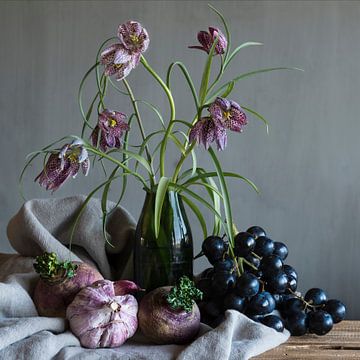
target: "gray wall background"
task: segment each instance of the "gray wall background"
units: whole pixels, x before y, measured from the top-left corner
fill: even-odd
[[[340,298],[348,305],[350,318],[360,318],[360,308],[357,298],[360,294],[359,269],[360,208],[359,188],[360,166],[359,156],[360,14],[360,3],[356,1],[212,1],[229,19],[234,42],[259,41],[266,45],[244,50],[231,67],[227,78],[252,69],[282,65],[302,67],[306,72],[276,72],[247,79],[238,84],[231,98],[264,114],[271,124],[269,136],[260,122],[252,118],[243,135],[231,134],[227,150],[220,155],[224,169],[236,171],[253,180],[262,190],[258,196],[242,182],[230,181],[234,216],[241,230],[253,224],[262,225],[273,239],[287,243],[290,249],[289,261],[300,273],[300,290],[316,286],[325,288],[331,297]],[[68,134],[80,133],[81,123],[76,97],[79,82],[85,72],[92,64],[99,44],[115,33],[118,24],[128,19],[137,19],[145,25],[151,36],[151,45],[146,55],[148,60],[159,73],[164,75],[170,62],[179,59],[186,63],[198,85],[205,55],[186,47],[196,43],[196,31],[219,23],[204,1],[66,1],[60,2],[1,1],[0,6],[1,81],[0,92],[1,125],[0,144],[1,181],[0,196],[0,251],[11,252],[6,236],[6,223],[22,204],[18,191],[17,181],[26,154]],[[166,100],[146,72],[140,67],[128,77],[138,97],[151,101],[164,110],[164,117],[168,110]],[[87,179],[81,176],[65,185],[55,196],[64,196],[88,192],[101,180],[101,170],[95,169]],[[174,90],[179,118],[188,119],[193,116],[191,97],[180,75],[175,75]],[[133,181],[123,203],[136,218],[139,214],[144,195]],[[42,165],[40,159],[26,175],[25,190],[28,198],[51,196],[32,182]],[[112,96],[110,105],[129,113],[130,108],[125,98]],[[153,114],[144,112],[147,131],[159,126]],[[197,251],[200,247],[202,239],[196,220],[192,218]],[[197,152],[199,163],[211,167],[207,153],[200,148]],[[197,272],[206,266],[205,261],[198,260],[195,265]],[[177,157],[174,150],[169,158],[169,166]],[[139,137],[134,136],[131,143],[139,143]],[[94,84],[89,85],[88,95],[94,90]]]

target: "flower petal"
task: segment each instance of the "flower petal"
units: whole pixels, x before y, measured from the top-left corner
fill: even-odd
[[[113,62],[115,63],[113,64],[122,64],[128,62],[132,59],[132,56],[127,49],[123,46],[121,46],[116,50]]]

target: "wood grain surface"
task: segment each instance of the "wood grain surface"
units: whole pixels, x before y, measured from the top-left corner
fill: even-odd
[[[344,321],[335,325],[333,330],[328,334],[324,336],[308,335],[297,337],[292,337],[285,343],[280,346],[261,355],[253,358],[254,359],[265,359],[269,360],[282,359],[317,359],[321,360],[330,359],[341,359],[345,360],[350,359],[360,359],[360,321]]]

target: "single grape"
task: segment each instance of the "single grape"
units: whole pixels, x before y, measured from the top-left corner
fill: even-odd
[[[288,278],[286,274],[284,272],[280,271],[279,273],[273,276],[266,279],[266,289],[272,293],[282,294],[286,291],[288,284]]]
[[[260,264],[260,268],[266,276],[271,276],[276,274],[282,269],[283,263],[280,257],[275,255],[271,255],[269,256],[263,257]]]
[[[330,314],[322,310],[315,310],[317,311],[310,312],[308,315],[308,321],[309,331],[317,335],[324,335],[330,331],[332,329],[333,325],[333,320]]]
[[[244,257],[249,254],[254,250],[256,242],[255,243],[255,238],[250,234],[246,232],[240,232],[235,236],[234,241],[234,252],[235,256],[242,257]]]
[[[283,300],[282,301],[282,296],[284,295],[276,294],[272,294],[273,297],[275,301],[276,305],[276,307],[279,307]]]
[[[257,257],[251,254],[249,254],[243,258],[245,258],[245,259],[257,268],[259,268],[260,264],[260,259]],[[250,266],[245,263],[244,264],[245,268],[249,269],[253,269]]]
[[[251,298],[249,305],[249,309],[254,313],[259,315],[263,315],[271,313],[275,308],[275,301],[271,294],[267,292],[264,291],[257,294]]]
[[[303,311],[305,306],[303,301],[297,298],[291,298],[287,300],[286,300],[282,303],[280,307],[280,311],[283,317],[288,318],[286,317],[290,317],[295,314]]]
[[[222,259],[226,251],[226,245],[224,241],[221,237],[217,236],[208,236],[203,242],[202,246],[202,250],[203,254],[207,257],[209,261],[212,265],[216,262]]]
[[[214,270],[212,267],[210,268],[208,268],[203,271],[198,275],[195,277],[198,279],[204,279],[211,278],[213,276]]]
[[[268,315],[263,318],[262,317],[261,323],[269,327],[270,327],[279,332],[283,332],[284,328],[284,324],[280,317],[279,317],[275,315]]]
[[[235,286],[236,280],[236,276],[234,273],[226,272],[216,272],[212,278],[212,284],[211,286],[213,294],[219,296],[225,295],[227,291],[231,289]]]
[[[258,314],[255,314],[251,312],[247,312],[246,315],[247,317],[256,322],[261,322],[261,321],[263,318],[263,316]]]
[[[219,272],[226,271],[231,272],[234,270],[235,266],[234,260],[232,259],[229,256],[224,259],[217,261],[214,265],[214,270],[215,272]]]
[[[309,290],[308,290],[305,295],[304,300],[312,305],[321,305],[325,303],[327,299],[327,296],[324,290],[317,288],[313,288]]]
[[[287,258],[288,254],[288,249],[286,245],[284,243],[280,242],[274,242],[274,249],[273,254],[278,256],[282,259],[280,260],[284,260]]]
[[[256,239],[261,236],[266,236],[264,229],[258,226],[252,226],[245,231],[248,233],[249,233]]]
[[[307,316],[308,315],[303,312],[298,312],[287,318],[285,326],[288,329],[292,336],[300,336],[305,335],[308,329],[308,321]]]
[[[346,308],[344,304],[340,301],[335,299],[331,299],[331,300],[326,301],[325,305],[324,310],[325,311],[329,313],[333,319],[333,323],[337,323],[341,321],[344,320],[346,313]]]
[[[263,236],[261,236],[256,239],[256,243],[254,251],[256,254],[262,257],[271,255],[273,252],[274,248],[274,244],[273,240],[269,239],[270,238]]]
[[[256,276],[250,273],[243,273],[237,280],[235,290],[236,294],[242,297],[251,297],[255,295],[259,292],[260,287],[260,283]]]
[[[225,310],[229,309],[233,309],[239,311],[239,312],[243,312],[245,308],[245,299],[233,293],[230,293],[226,295],[224,299],[224,308]]]
[[[297,288],[297,281],[294,277],[290,276],[288,276],[288,289],[292,290],[287,292],[290,292],[288,293],[295,292]]]
[[[294,268],[291,266],[286,264],[284,265],[283,266],[283,270],[286,274],[286,275],[294,277],[297,281],[298,279],[298,275]]]

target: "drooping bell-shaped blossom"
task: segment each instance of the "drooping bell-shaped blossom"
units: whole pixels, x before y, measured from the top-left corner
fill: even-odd
[[[56,191],[71,175],[74,179],[81,168],[84,175],[88,174],[90,166],[90,162],[87,150],[85,149],[81,140],[76,140],[71,143],[64,145],[59,152],[53,153],[50,156],[43,170],[35,179],[41,186],[46,188],[46,190]]]
[[[131,53],[142,53],[146,51],[149,45],[150,40],[147,31],[139,22],[133,21],[127,21],[126,23],[119,25],[118,32],[118,36],[122,45]]]
[[[236,132],[242,132],[244,127],[247,123],[247,119],[246,115],[242,109],[239,104],[234,101],[225,99],[226,98],[217,97],[215,101],[210,105],[209,110],[211,116],[214,121],[218,126],[222,126]]]
[[[124,113],[107,109],[106,109],[101,113],[99,114],[97,126],[94,129],[91,135],[92,144],[96,147],[99,144],[100,149],[105,152],[109,148],[120,148],[121,144],[121,139],[123,132],[129,130],[129,125],[125,121],[127,117]]]
[[[195,141],[200,144],[201,142],[207,150],[212,142],[216,142],[218,150],[222,150],[226,147],[227,139],[226,129],[222,126],[217,126],[213,119],[209,115],[208,117],[204,117],[197,121],[190,131],[189,138],[190,142]]]
[[[139,64],[140,60],[141,54],[147,50],[150,40],[147,32],[145,28],[143,28],[141,24],[135,21],[129,21],[120,25],[119,24],[118,33],[119,43],[112,44],[101,53],[100,63],[105,66],[105,75],[110,76],[115,75],[116,80],[122,80]]]
[[[129,54],[122,44],[112,44],[101,53],[100,63],[105,66],[105,76],[110,76],[115,75],[116,80],[120,81],[126,77],[136,65],[136,59],[133,55]],[[115,63],[115,60],[116,56],[119,62]]]
[[[214,54],[220,55],[225,53],[225,51],[227,47],[227,40],[223,33],[217,28],[213,27],[209,27],[209,31],[208,32],[204,31],[200,31],[197,36],[199,42],[200,42],[201,46],[189,46],[189,48],[193,48],[202,50],[208,53],[209,53],[212,46],[216,38],[217,39],[218,39],[214,50]]]

